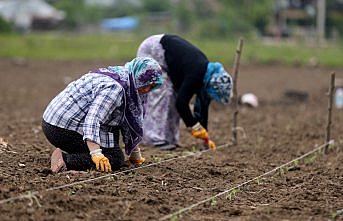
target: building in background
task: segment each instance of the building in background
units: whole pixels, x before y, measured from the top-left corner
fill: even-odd
[[[304,37],[319,37],[324,38],[325,34],[333,38],[332,33],[342,31],[342,24],[338,21],[343,20],[343,0],[275,0],[273,22],[272,21],[273,26],[268,30],[270,35],[281,37],[295,36]]]
[[[41,29],[46,29],[54,26],[63,20],[66,16],[64,12],[56,9],[44,1],[42,0],[0,0],[0,16],[9,23],[13,24],[15,29],[26,32],[32,28]]]

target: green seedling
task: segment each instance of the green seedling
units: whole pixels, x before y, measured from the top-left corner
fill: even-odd
[[[71,188],[67,193],[69,196],[72,195],[76,194],[77,192],[78,191],[86,187],[85,186],[84,184],[78,184],[71,187]]]
[[[304,158],[305,165],[306,164],[311,164],[316,160],[317,156],[316,154],[312,154],[312,155],[307,156],[309,157]]]
[[[336,212],[332,212],[331,215],[331,220],[336,220],[337,216],[337,213]]]
[[[270,179],[275,179],[276,176],[283,177],[285,174],[285,170],[287,170],[287,168],[281,167],[277,169],[274,173]]]
[[[339,217],[337,216],[343,215],[343,209],[339,210],[335,211],[337,212],[332,212],[331,215],[331,219],[334,220],[335,220]]]
[[[336,220],[338,217],[339,216],[343,215],[343,209],[339,210],[336,211],[331,213],[331,218],[332,220]]]
[[[197,149],[196,146],[193,145],[192,148],[191,152],[195,153],[196,151],[197,153]]]
[[[235,188],[231,190],[228,194],[226,198],[230,200],[230,201],[234,199],[236,196],[236,194],[240,192],[240,189],[239,188]]]
[[[299,164],[299,160],[294,160],[293,162],[294,166],[298,166]]]
[[[84,185],[82,184],[76,184],[78,185],[74,185],[73,189],[79,190],[84,188]]]
[[[136,174],[136,172],[134,171],[131,172],[127,175],[130,177],[134,177]]]
[[[118,180],[118,177],[116,176],[112,176],[105,178],[110,181],[114,181]]]
[[[257,140],[257,144],[261,144],[263,141],[264,140],[263,137],[258,137]]]
[[[257,178],[256,181],[257,185],[261,185],[262,181],[261,183],[261,178]]]
[[[69,196],[76,194],[76,191],[72,190],[69,190],[67,193],[68,197]]]
[[[170,221],[178,221],[179,219],[178,215],[176,214],[174,214],[170,219]]]
[[[285,169],[282,167],[278,169],[278,173],[280,177],[283,177],[285,174]]]
[[[162,158],[156,156],[152,156],[152,161],[156,163],[160,163],[162,160]]]
[[[172,221],[177,221],[181,219],[182,218],[182,214],[180,213],[176,213],[175,215],[174,213],[170,219]]]
[[[217,205],[217,201],[215,197],[212,197],[211,200],[211,204],[209,204],[213,207]]]
[[[294,160],[292,163],[292,165],[288,167],[286,167],[286,171],[292,171],[297,169],[295,168],[298,168],[299,161],[298,160]]]
[[[330,150],[334,148],[335,146],[334,142],[330,142],[332,143],[329,143],[328,148]]]

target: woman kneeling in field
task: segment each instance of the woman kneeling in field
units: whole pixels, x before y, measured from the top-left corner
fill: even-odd
[[[209,139],[207,130],[208,118],[208,111],[211,99],[225,104],[229,102],[231,93],[232,83],[231,77],[225,70],[222,64],[215,62],[210,62],[202,51],[187,41],[176,35],[161,34],[152,36],[143,41],[138,50],[137,57],[150,57],[156,60],[160,65],[164,71],[163,76],[165,80],[161,87],[148,95],[146,108],[147,114],[144,120],[143,126],[145,131],[143,141],[147,144],[151,144],[165,150],[169,150],[175,148],[178,142],[179,136],[179,123],[181,117],[185,124],[190,130],[193,137],[202,139],[207,146],[212,149],[216,148],[215,143]],[[194,94],[196,97],[193,114],[190,108],[189,104]]]
[[[111,66],[107,68],[101,68],[84,75],[79,79],[70,83],[66,88],[53,99],[47,107],[43,115],[42,127],[45,135],[49,142],[56,147],[51,157],[51,170],[55,173],[67,170],[82,170],[95,169],[108,172],[121,167],[124,162],[124,155],[119,146],[119,130],[122,135],[126,154],[130,156],[129,159],[133,164],[138,165],[142,164],[145,160],[141,156],[139,147],[137,145],[141,142],[143,134],[142,124],[145,111],[143,106],[146,100],[146,93],[162,85],[161,69],[158,63],[154,60],[150,58],[136,58],[122,66]]]

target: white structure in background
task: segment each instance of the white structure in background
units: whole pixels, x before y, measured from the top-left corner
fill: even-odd
[[[35,20],[46,21],[53,23],[51,24],[57,23],[61,21],[65,18],[65,12],[57,10],[53,7],[47,3],[42,0],[0,0],[0,16],[7,21],[13,23],[16,28],[23,30],[29,30]]]
[[[116,2],[116,0],[85,0],[85,4],[95,6],[109,7],[113,6]]]
[[[140,0],[85,0],[85,4],[88,5],[94,6],[107,7],[115,7],[119,5],[124,3],[130,5],[138,7],[140,7],[142,4]]]
[[[335,101],[335,106],[339,109],[343,109],[343,79],[338,79],[336,80],[336,84]]]
[[[247,94],[243,94],[241,98],[241,103],[255,108],[258,107],[258,98],[252,93],[245,93]]]

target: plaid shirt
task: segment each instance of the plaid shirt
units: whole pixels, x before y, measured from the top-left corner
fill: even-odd
[[[120,84],[109,77],[101,74],[87,73],[79,79],[70,83],[67,87],[52,100],[47,107],[43,115],[43,118],[46,122],[55,126],[78,132],[83,136],[84,140],[87,139],[94,141],[103,147],[113,147],[118,145],[112,132],[114,127],[120,126],[124,112],[124,104],[123,102],[124,90]]]

